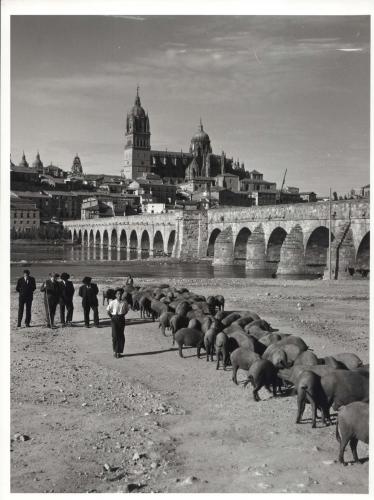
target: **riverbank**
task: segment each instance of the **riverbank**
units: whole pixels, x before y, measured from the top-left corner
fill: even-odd
[[[345,468],[335,462],[338,451],[334,427],[322,427],[319,421],[315,430],[310,428],[310,407],[305,410],[306,423],[296,426],[296,401],[294,397],[273,397],[262,389],[259,404],[253,401],[250,389],[245,390],[232,384],[230,371],[215,371],[215,364],[196,359],[195,350],[187,350],[183,361],[171,347],[171,339],[161,335],[156,323],[140,321],[138,313],[130,312],[126,329],[125,357],[117,360],[112,357],[110,330],[104,307],[100,304],[101,329],[83,329],[80,299],[75,297],[74,327],[51,331],[43,327],[44,321],[41,292],[36,293],[33,308],[33,328],[14,329],[18,297],[11,288],[11,437],[18,433],[31,437],[26,441],[14,440],[11,454],[12,492],[115,492],[119,491],[198,492],[300,492],[323,493],[368,493],[368,463]],[[369,282],[285,281],[260,279],[180,278],[167,279],[173,285],[186,287],[204,295],[222,293],[226,298],[226,309],[253,309],[283,332],[301,335],[319,356],[351,350],[360,355],[364,362],[368,362],[369,318]],[[123,284],[123,277],[98,279],[99,286]],[[359,444],[359,457],[367,457],[368,446]],[[142,284],[156,282],[156,279],[135,279]],[[351,460],[350,450],[346,449],[346,460]],[[243,380],[245,374],[239,371],[239,379]]]

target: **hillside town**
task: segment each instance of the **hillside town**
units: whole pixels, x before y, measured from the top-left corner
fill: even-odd
[[[134,104],[127,114],[124,151],[124,163],[120,175],[88,173],[77,153],[73,159],[70,169],[64,169],[52,163],[44,164],[38,151],[33,162],[29,163],[24,152],[18,165],[10,160],[11,202],[11,233],[14,237],[37,231],[43,225],[58,224],[65,220],[134,215],[144,213],[164,213],[179,209],[203,209],[228,206],[241,206],[272,205],[284,203],[318,202],[317,194],[313,192],[301,192],[298,187],[285,186],[286,172],[284,172],[282,185],[278,189],[276,181],[264,179],[264,174],[254,169],[250,171],[246,170],[243,162],[227,156],[223,150],[218,154],[213,153],[209,135],[204,129],[201,119],[196,132],[191,138],[189,150],[185,152],[151,150],[149,118],[141,104],[138,88]],[[369,198],[370,189],[368,185],[352,191],[343,198]],[[334,192],[334,200],[339,197]]]

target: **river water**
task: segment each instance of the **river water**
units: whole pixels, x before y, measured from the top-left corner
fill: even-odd
[[[71,276],[82,277],[86,275],[97,278],[113,278],[126,276],[131,274],[137,277],[150,278],[156,277],[165,279],[171,276],[178,278],[212,278],[216,277],[245,278],[246,274],[244,266],[227,266],[219,268],[212,266],[210,260],[205,260],[193,262],[179,262],[173,259],[157,259],[128,260],[126,251],[106,248],[91,248],[74,246],[36,245],[31,246],[13,244],[11,250],[11,280],[13,281],[22,274],[22,270],[26,267],[30,269],[33,276],[38,280],[45,279],[49,272],[53,271],[61,273],[63,271],[68,272]]]
[[[11,276],[12,282],[22,274],[22,270],[26,267],[30,269],[34,277],[38,280],[45,279],[49,272],[54,271],[60,273],[64,271],[75,277],[82,277],[86,275],[97,278],[110,278],[121,277],[131,274],[137,277],[150,278],[154,277],[165,278],[172,276],[176,278],[244,278],[248,277],[271,278],[271,276],[264,274],[258,274],[254,275],[246,270],[244,265],[226,266],[219,267],[212,265],[211,260],[203,260],[192,262],[180,262],[173,259],[146,259],[136,260],[132,254],[129,260],[125,249],[121,250],[95,247],[84,247],[68,245],[30,245],[13,243],[11,249]],[[311,279],[311,276],[292,276],[292,279]]]

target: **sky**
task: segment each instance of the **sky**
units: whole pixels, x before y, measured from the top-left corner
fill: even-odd
[[[205,130],[210,136],[213,152],[219,154],[223,149],[227,156],[244,163],[247,170],[256,169],[264,174],[264,179],[280,184],[287,168],[286,184],[326,196],[329,188],[342,194],[369,183],[370,59],[370,16],[11,16],[11,151],[13,163],[19,164],[24,149],[29,164],[33,162],[38,150],[44,164],[52,163],[69,170],[75,154],[79,153],[85,173],[121,174],[126,114],[133,104],[138,84],[142,105],[149,112],[152,148],[188,151],[191,137],[197,129],[201,117]]]

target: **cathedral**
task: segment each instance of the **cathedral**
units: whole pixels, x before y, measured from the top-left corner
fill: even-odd
[[[219,156],[213,153],[209,136],[203,127],[201,119],[196,132],[191,138],[189,152],[160,151],[151,149],[149,116],[141,105],[138,86],[134,105],[127,114],[124,151],[124,166],[122,170],[122,176],[128,179],[134,179],[151,174],[155,174],[162,178],[164,182],[172,184],[179,184],[199,179],[204,179],[208,180],[220,175],[237,173],[232,169],[239,169],[239,163],[227,158],[223,151]],[[244,172],[244,163],[240,167]]]

